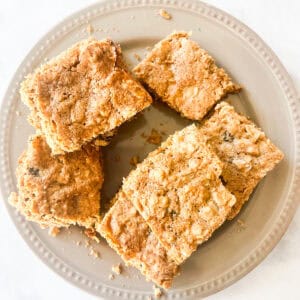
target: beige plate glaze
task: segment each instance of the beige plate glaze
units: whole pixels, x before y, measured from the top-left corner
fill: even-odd
[[[238,109],[243,111],[259,124],[267,134],[285,153],[285,160],[270,174],[260,184],[238,218],[245,222],[246,228],[242,231],[235,220],[226,224],[183,265],[181,275],[175,280],[173,288],[166,294],[166,299],[194,299],[214,293],[233,283],[254,268],[275,246],[285,231],[296,209],[299,180],[299,103],[291,80],[276,56],[255,33],[235,19],[224,12],[200,2],[192,1],[121,0],[98,3],[79,12],[68,18],[43,37],[26,58],[18,70],[9,87],[2,106],[0,120],[1,129],[0,134],[0,181],[3,198],[6,203],[9,192],[16,189],[16,182],[14,174],[17,158],[25,147],[27,138],[33,131],[26,121],[27,109],[21,104],[18,91],[20,82],[26,74],[30,72],[47,58],[52,57],[81,39],[88,36],[86,29],[89,22],[94,28],[94,34],[97,38],[110,37],[121,43],[128,63],[132,66],[137,63],[133,53],[138,53],[143,56],[147,48],[176,29],[192,31],[194,38],[217,59],[218,63],[226,68],[237,82],[244,86],[244,92],[229,99]],[[101,254],[102,259],[96,259],[88,255],[90,251],[83,246],[77,246],[76,241],[86,241],[78,228],[71,228],[71,235],[65,231],[56,238],[51,238],[46,231],[25,220],[8,205],[6,206],[21,235],[30,247],[50,268],[75,285],[93,294],[110,299],[145,299],[152,294],[152,284],[145,281],[135,269],[126,268],[124,274],[111,281],[107,278],[111,272],[111,266],[121,261],[119,257],[103,242],[95,246]],[[167,108],[159,105],[153,107],[131,123],[123,126],[111,145],[105,149],[106,180],[103,196],[105,200],[115,193],[120,184],[122,176],[126,176],[130,168],[129,161],[131,156],[138,155],[142,158],[156,146],[146,144],[140,133],[149,133],[152,127],[169,134],[189,123]],[[170,21],[165,20],[158,15],[158,11],[163,6],[174,18]],[[114,160],[116,154],[121,156],[120,163]],[[15,110],[21,111],[21,116],[16,115]]]

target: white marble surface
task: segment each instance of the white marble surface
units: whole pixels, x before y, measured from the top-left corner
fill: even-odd
[[[74,299],[96,299],[67,283],[42,264],[28,248],[18,234],[7,214],[1,200],[0,202],[0,235],[1,239],[0,248],[0,299]],[[69,14],[95,1],[88,0],[74,0],[70,1],[56,0],[0,0],[0,96],[1,100],[9,81],[18,65],[37,40],[55,24]],[[209,0],[207,2],[227,11],[245,23],[258,33],[271,47],[279,57],[293,78],[298,89],[300,92],[300,20],[299,16],[300,6],[300,0],[255,0],[247,1],[225,0]],[[300,299],[299,279],[300,275],[300,213],[299,209],[286,234],[269,256],[255,269],[242,279],[230,287],[208,298],[211,299],[285,299],[289,300]]]

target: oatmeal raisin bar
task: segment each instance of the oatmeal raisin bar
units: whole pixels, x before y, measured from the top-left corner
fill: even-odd
[[[155,235],[171,257],[179,264],[187,258],[196,250],[197,246],[207,240],[212,234],[226,219],[236,201],[234,196],[223,186],[220,178],[222,171],[222,163],[214,153],[208,148],[203,140],[200,130],[193,124],[172,135],[157,149],[148,155],[146,159],[135,168],[123,182],[122,190],[126,196],[134,205],[149,225]]]
[[[78,43],[40,67],[35,70],[33,74],[29,74],[21,85],[21,100],[28,105],[31,111],[29,121],[37,130],[45,136],[48,143],[54,154],[60,154],[64,152],[71,152],[79,149],[84,144],[95,138],[107,137],[120,125],[151,104],[152,100],[150,96],[138,81],[134,79],[125,68],[122,57],[120,46],[108,39],[103,40],[87,39]]]
[[[225,102],[223,102],[217,105],[211,116],[204,120],[200,128],[207,142],[212,148],[224,164],[222,174],[222,179],[224,184],[229,191],[235,195],[237,201],[227,219],[233,219],[238,213],[243,205],[248,199],[254,189],[261,179],[279,163],[283,158],[283,154],[265,135],[255,124],[244,116],[237,113],[232,106]]]
[[[108,242],[111,247],[122,257],[126,264],[134,266],[138,269],[150,280],[160,286],[168,289],[171,285],[173,279],[178,272],[178,266],[167,254],[165,249],[161,245],[145,221],[122,191],[115,196],[114,202],[116,202],[105,216],[101,224],[96,228]]]
[[[187,118],[195,120],[201,120],[213,106],[217,102],[229,93],[233,93],[241,90],[238,85],[233,83],[231,79],[224,69],[217,67],[213,58],[195,42],[189,39],[189,34],[185,32],[175,32],[168,36],[157,44],[144,60],[135,67],[133,71],[143,84],[160,99]]]
[[[27,150],[23,152],[19,159],[16,173],[17,179],[18,193],[13,192],[10,196],[10,203],[29,220],[36,222],[47,227],[67,227],[72,224],[76,224],[87,227],[93,227],[94,222],[99,221],[100,197],[100,191],[103,181],[103,177],[101,155],[94,147],[87,145],[81,150],[63,155],[51,156],[51,150],[42,136],[32,136],[29,141]]]

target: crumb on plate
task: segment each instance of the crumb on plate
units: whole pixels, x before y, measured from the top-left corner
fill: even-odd
[[[155,298],[160,298],[162,296],[162,292],[161,289],[155,286],[153,286],[154,294]]]
[[[56,237],[60,232],[60,228],[55,226],[54,227],[50,227],[49,230],[48,234],[49,232],[49,236],[50,234],[52,237]]]
[[[84,234],[91,239],[97,242],[98,244],[100,241],[100,239],[98,237],[94,228],[87,228],[84,230]]]
[[[147,142],[151,144],[158,145],[161,143],[162,137],[159,132],[155,129],[153,129],[152,128],[151,133],[147,138]]]
[[[238,218],[237,223],[239,227],[239,229],[243,230],[246,229],[246,225],[245,222],[240,219],[239,220]]]
[[[159,11],[159,15],[163,18],[167,20],[173,19],[172,18],[171,14],[170,14],[164,9],[160,9]]]
[[[120,263],[116,265],[114,265],[112,266],[112,270],[115,274],[120,275],[122,271],[122,268]]]
[[[118,154],[117,153],[114,157],[114,161],[117,162],[119,162],[121,159],[120,155]]]
[[[137,155],[133,156],[132,156],[130,160],[130,165],[135,166],[138,164],[139,160],[139,156]]]
[[[96,258],[99,258],[100,257],[100,253],[96,250],[94,249],[96,248],[91,247],[90,250],[90,255]]]
[[[136,53],[133,54],[133,55],[136,60],[140,62],[142,59],[140,55]]]
[[[91,246],[90,240],[86,240],[85,243],[85,248],[89,248],[87,247]]]
[[[90,24],[88,24],[86,29],[88,34],[92,34],[94,31],[94,29],[92,25]]]

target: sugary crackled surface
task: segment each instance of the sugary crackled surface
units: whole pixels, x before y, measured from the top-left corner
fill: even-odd
[[[51,150],[42,136],[32,136],[29,141],[27,150],[23,152],[19,159],[16,173],[17,179],[18,193],[11,193],[10,198],[10,203],[18,209],[28,219],[39,223],[45,226],[68,226],[72,224],[77,224],[89,227],[99,219],[100,199],[100,191],[103,181],[103,175],[101,163],[101,153],[91,146],[87,144],[82,150],[64,155],[51,156]]]
[[[228,217],[230,219],[234,218],[250,195],[260,180],[283,159],[283,154],[265,135],[253,122],[236,112],[233,107],[225,102],[218,104],[210,117],[202,123],[201,130],[208,143],[213,149],[224,164],[222,174],[223,182],[228,190],[235,195],[237,201]]]
[[[133,71],[138,78],[163,101],[187,118],[195,120],[201,120],[214,104],[229,93],[237,92],[240,88],[238,85],[234,84],[224,69],[217,67],[212,57],[195,42],[189,39],[189,34],[185,32],[175,32],[156,44],[153,49],[143,61],[135,67]]]
[[[178,273],[178,266],[167,254],[166,250],[161,245],[145,221],[122,191],[120,191],[114,199],[115,203],[105,216],[101,224],[95,228],[105,237],[109,244],[123,259],[128,264],[134,266],[140,270],[148,279],[165,288],[169,288],[175,275]]]
[[[227,216],[235,202],[235,197],[227,191],[219,178],[222,171],[222,164],[215,154],[207,147],[198,128],[193,124],[173,134],[157,149],[148,155],[148,157],[131,172],[128,177],[124,180],[122,190],[142,215],[171,257],[179,264],[187,258],[196,250],[197,246],[208,239],[216,228],[217,228],[226,220]]]
[[[21,97],[31,110],[29,121],[45,136],[54,154],[78,150],[82,145],[96,137],[107,134],[151,104],[152,100],[150,96],[140,84],[125,70],[120,47],[109,39],[98,41],[94,39],[87,39],[76,44],[47,63],[36,69],[34,73],[27,76],[21,86]]]

